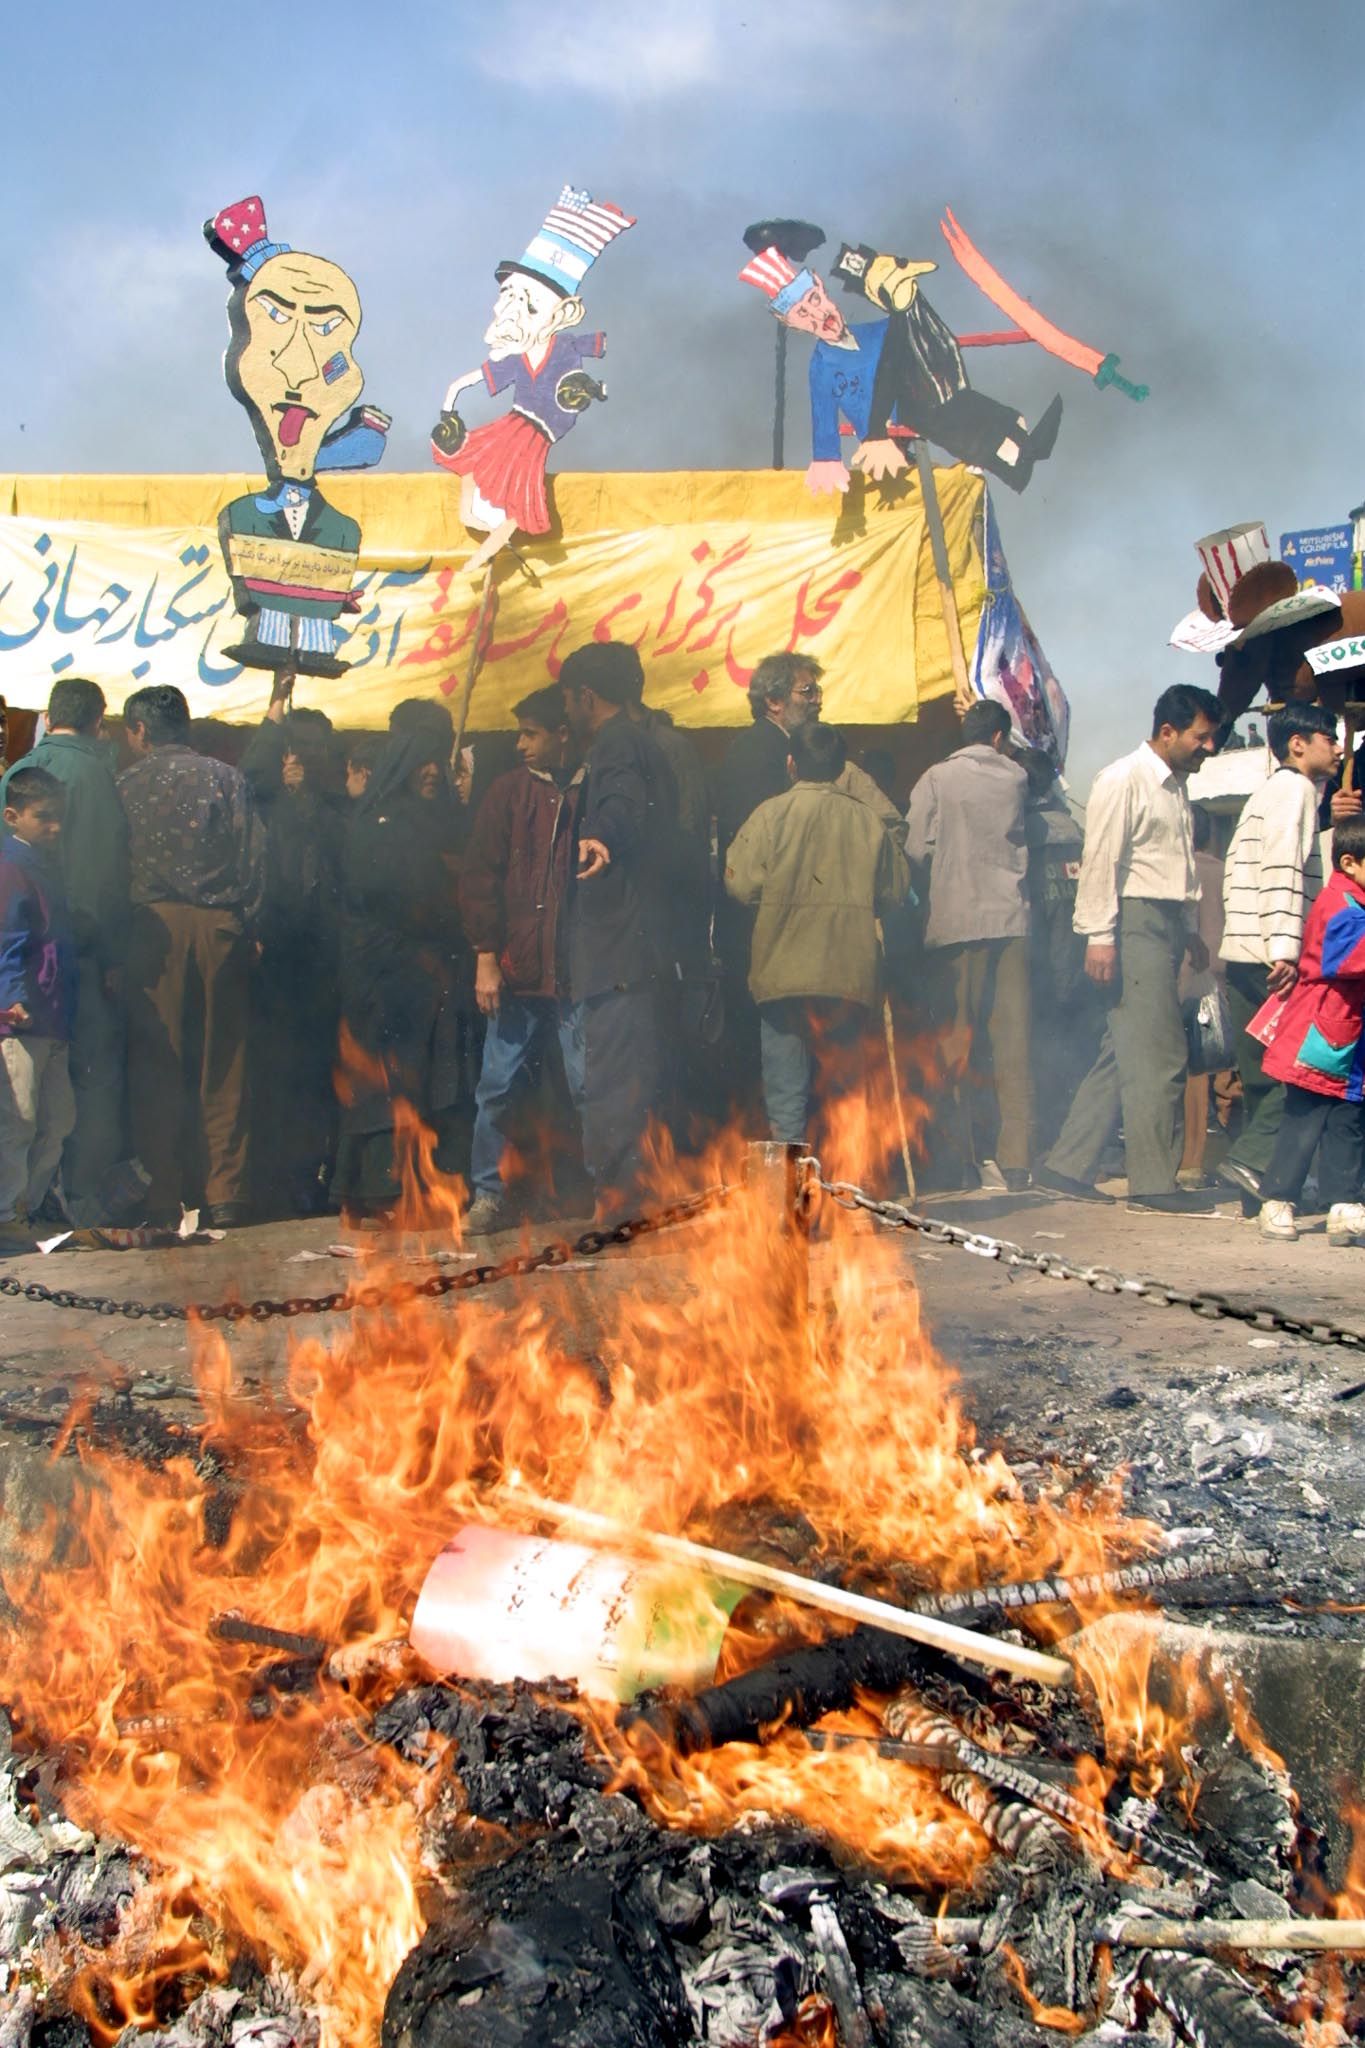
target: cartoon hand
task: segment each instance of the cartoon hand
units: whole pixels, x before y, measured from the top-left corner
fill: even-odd
[[[849,473],[841,461],[835,460],[811,461],[806,472],[807,489],[816,495],[828,492],[843,494],[849,489]]]
[[[442,455],[451,456],[458,452],[467,436],[466,424],[458,413],[447,408],[441,415],[431,437],[435,449]]]
[[[874,481],[896,476],[908,468],[907,458],[892,439],[864,441],[853,461],[860,471]]]

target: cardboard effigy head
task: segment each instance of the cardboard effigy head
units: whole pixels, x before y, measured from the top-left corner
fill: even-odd
[[[595,260],[616,237],[636,222],[612,203],[594,201],[588,193],[566,184],[522,256],[500,262],[494,271],[499,291],[484,339],[493,361],[525,352],[549,341],[556,332],[578,324],[585,317],[581,288]]]
[[[771,312],[785,326],[835,344],[843,334],[846,324],[823,279],[809,268],[807,258],[825,239],[823,230],[809,222],[777,219],[754,223],[744,231],[744,242],[754,253],[738,276],[759,291],[768,299]]]
[[[337,264],[270,240],[261,198],[252,196],[224,209],[204,226],[205,239],[227,263],[231,292],[228,307],[231,340],[223,363],[229,388],[248,413],[271,481],[311,481],[323,439],[358,400],[365,380],[353,352],[361,321],[360,299],[354,281]]]

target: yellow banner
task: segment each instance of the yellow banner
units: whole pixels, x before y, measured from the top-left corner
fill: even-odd
[[[953,687],[947,639],[917,480],[903,478],[890,498],[856,480],[843,500],[813,499],[795,471],[564,475],[554,479],[555,529],[498,560],[469,723],[476,731],[510,727],[514,702],[555,677],[566,653],[591,637],[629,640],[640,648],[649,700],[688,727],[747,724],[746,681],[761,656],[784,649],[806,650],[826,668],[826,717],[845,723],[901,723]],[[57,675],[87,675],[102,684],[113,710],[144,683],[173,683],[185,690],[194,715],[253,723],[269,700],[270,676],[242,668],[223,651],[242,638],[215,529],[219,511],[260,479],[231,477],[0,477],[0,693],[13,705],[41,707]],[[336,680],[301,679],[296,694],[349,727],[381,727],[404,696],[458,696],[474,653],[481,586],[462,567],[471,549],[450,480],[436,474],[326,478],[326,500],[360,522],[363,536],[354,610],[339,621],[348,673]],[[973,649],[985,588],[979,546],[982,479],[957,466],[935,471],[964,645]]]

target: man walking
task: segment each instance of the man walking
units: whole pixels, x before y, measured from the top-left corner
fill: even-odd
[[[749,985],[759,1012],[763,1087],[771,1138],[782,1143],[806,1139],[816,1067],[837,1068],[839,1053],[853,1052],[879,994],[877,917],[904,899],[911,880],[906,856],[869,807],[838,785],[845,762],[844,742],[835,729],[815,723],[791,735],[792,784],[787,793],[759,806],[731,844],[725,885],[738,902],[756,908]]]
[[[1087,1200],[1108,1201],[1093,1185],[1101,1159],[1122,1115],[1131,1208],[1161,1212],[1208,1210],[1207,1197],[1177,1188],[1186,1051],[1177,988],[1180,965],[1187,952],[1198,971],[1208,963],[1195,929],[1198,895],[1187,779],[1194,768],[1216,749],[1222,716],[1215,696],[1193,686],[1177,685],[1162,693],[1154,707],[1151,739],[1097,775],[1089,803],[1074,926],[1087,939],[1085,972],[1092,981],[1116,992],[1099,1053],[1076,1097],[1057,1142],[1034,1180],[1056,1193]]]
[[[596,1190],[598,1221],[626,1213],[643,1194],[646,1176],[642,1145],[659,1090],[659,1044],[656,1005],[664,976],[673,966],[668,896],[677,827],[677,796],[671,770],[645,731],[626,716],[626,706],[638,693],[638,653],[625,643],[592,642],[569,653],[560,672],[568,724],[585,753],[585,779],[578,817],[577,866],[570,898],[570,992],[582,1007],[585,1062],[583,1112],[584,1156]]]
[[[80,677],[63,677],[54,684],[47,707],[47,732],[30,753],[10,767],[2,788],[21,770],[39,766],[55,777],[64,790],[62,828],[54,856],[64,890],[74,947],[74,1004],[69,1051],[70,1082],[76,1105],[75,1123],[62,1151],[60,1189],[66,1213],[80,1227],[113,1220],[108,1211],[110,1172],[124,1155],[124,1017],[120,976],[129,916],[128,831],[104,740],[105,697],[98,684]]]
[[[496,1231],[506,1222],[505,1121],[518,1078],[548,1033],[556,1034],[573,1105],[581,1115],[584,1089],[582,1014],[569,995],[565,913],[574,864],[575,824],[584,771],[567,722],[563,690],[552,685],[535,691],[516,705],[518,767],[492,781],[478,810],[460,876],[460,902],[466,937],[476,956],[475,999],[487,1022],[477,1089],[471,1172],[474,1196],[463,1227],[471,1235]]]
[[[952,1097],[952,1150],[969,1183],[1023,1190],[1029,1182],[1032,1111],[1026,821],[1027,775],[1004,751],[1012,729],[1008,712],[997,701],[982,700],[969,707],[962,720],[961,743],[948,759],[929,768],[911,791],[906,850],[911,862],[929,866],[928,917],[925,939],[937,983],[938,1012],[945,1025],[940,1042]],[[980,1058],[988,1044],[995,1089],[993,1101]]]
[[[128,948],[130,1121],[136,1149],[151,1178],[148,1213],[157,1221],[177,1221],[184,1202],[204,1197],[206,1225],[228,1228],[245,1220],[247,1204],[246,1056],[251,931],[261,905],[265,876],[265,837],[246,781],[237,769],[196,753],[189,743],[189,709],[179,689],[163,684],[136,691],[122,711],[133,764],[119,777],[118,789],[129,824],[132,910]]]
[[[1246,1214],[1259,1213],[1262,1177],[1270,1162],[1285,1102],[1283,1083],[1263,1073],[1263,1044],[1248,1035],[1246,1026],[1270,995],[1285,995],[1295,984],[1306,913],[1324,884],[1318,829],[1322,791],[1341,763],[1342,752],[1333,715],[1320,704],[1288,704],[1267,719],[1267,741],[1278,767],[1244,805],[1227,852],[1223,889],[1224,931],[1221,950],[1242,1086],[1242,1131],[1217,1170],[1220,1178],[1240,1192]]]

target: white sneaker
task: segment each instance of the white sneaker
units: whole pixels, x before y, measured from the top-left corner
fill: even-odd
[[[980,1189],[985,1191],[1002,1192],[1008,1190],[1008,1184],[1001,1168],[994,1159],[987,1158],[978,1162],[979,1183]]]
[[[1358,1239],[1365,1236],[1365,1203],[1339,1203],[1331,1205],[1327,1220],[1327,1240],[1329,1245],[1336,1247],[1349,1247]]]
[[[1259,1215],[1259,1232],[1264,1237],[1290,1241],[1296,1241],[1298,1235],[1294,1204],[1280,1200],[1267,1200],[1262,1202]]]

